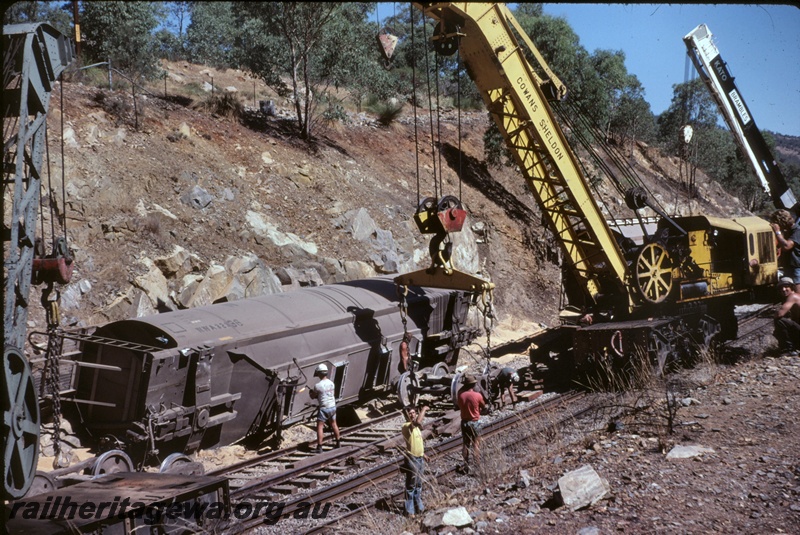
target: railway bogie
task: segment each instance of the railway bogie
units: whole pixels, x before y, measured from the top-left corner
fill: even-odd
[[[312,417],[318,404],[308,394],[314,383],[313,370],[321,363],[327,364],[336,387],[337,404],[344,405],[390,393],[401,374],[398,344],[406,331],[418,342],[414,357],[420,369],[436,366],[454,370],[460,349],[474,340],[479,330],[466,324],[472,295],[459,291],[412,287],[406,296],[407,313],[402,312],[394,283],[389,278],[374,278],[301,290],[114,322],[100,328],[84,343],[74,384],[74,407],[89,432],[96,437],[110,437],[115,446],[162,456],[175,452],[189,453],[232,443],[244,438],[279,437],[282,428]]]

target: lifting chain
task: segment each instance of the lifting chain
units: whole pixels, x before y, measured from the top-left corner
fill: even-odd
[[[60,389],[59,383],[60,373],[60,358],[63,348],[63,338],[57,334],[57,329],[60,323],[60,313],[59,308],[60,292],[53,289],[53,283],[49,282],[42,292],[41,303],[46,313],[48,340],[47,348],[45,357],[46,361],[45,370],[47,388],[50,392],[53,414],[53,442],[54,454],[53,469],[69,467],[69,457],[62,451],[60,442],[61,422]],[[50,293],[54,293],[52,299]]]
[[[398,285],[397,289],[399,298],[399,306],[401,319],[403,327],[404,336],[408,334],[407,325],[407,306],[406,297],[408,293],[408,287],[405,285]]]
[[[399,304],[401,320],[403,325],[403,340],[400,347],[401,359],[401,366],[413,376],[415,376],[418,364],[414,359],[411,353],[410,337],[407,326],[408,320],[408,307],[406,299],[408,292],[408,286],[398,284],[397,288],[399,299]],[[403,344],[405,344],[407,357],[403,357]]]
[[[484,327],[486,334],[486,346],[485,351],[487,360],[490,358],[491,333],[495,317],[495,314],[493,306],[493,291],[490,289],[483,289],[481,296],[481,304],[479,307],[483,317]]]
[[[57,334],[54,326],[48,327],[48,341],[46,353],[46,366],[45,370],[47,387],[51,397],[53,416],[53,444],[54,452],[53,469],[66,468],[69,464],[69,458],[61,448],[60,438],[61,428],[61,416],[60,393],[59,379],[60,373],[59,369],[60,357],[63,346],[63,338]]]

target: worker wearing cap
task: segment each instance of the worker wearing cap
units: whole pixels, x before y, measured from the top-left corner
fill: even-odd
[[[779,281],[778,286],[779,290],[784,298],[783,302],[776,312],[774,323],[775,326],[774,335],[778,340],[779,348],[783,356],[796,356],[800,347],[800,294],[795,292],[793,279],[789,277],[782,277]]]
[[[317,417],[317,442],[316,453],[322,453],[323,433],[325,423],[327,423],[332,427],[335,437],[337,449],[340,445],[340,434],[336,419],[335,389],[335,385],[328,377],[328,366],[324,363],[317,366],[314,375],[320,378],[320,381],[311,389],[309,393],[312,398],[319,400],[319,411]]]
[[[482,393],[478,392],[474,388],[477,383],[476,378],[470,374],[466,374],[463,379],[462,386],[459,390],[457,396],[457,403],[460,409],[461,417],[462,447],[462,455],[464,462],[463,470],[467,473],[470,471],[469,466],[469,459],[470,449],[474,450],[474,458],[476,463],[480,462],[479,442],[480,440],[479,432],[481,409],[486,405],[486,401]]]
[[[518,374],[514,368],[508,367],[504,367],[497,376],[498,386],[500,393],[500,406],[504,405],[505,392],[508,391],[511,403],[516,405],[517,399],[514,389],[514,383],[518,383],[520,379]]]

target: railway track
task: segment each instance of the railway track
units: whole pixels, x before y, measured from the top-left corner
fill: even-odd
[[[748,310],[738,317],[738,331],[737,338],[726,345],[732,345],[739,344],[754,336],[764,334],[771,334],[771,329],[776,305],[766,305]]]
[[[209,472],[207,476],[224,476],[228,478],[232,498],[254,494],[265,496],[283,496],[292,495],[314,488],[334,476],[351,470],[353,466],[369,464],[398,445],[399,424],[389,428],[385,425],[402,417],[401,411],[396,410],[357,425],[341,428],[341,448],[334,448],[329,444],[323,445],[323,454],[312,453],[306,444],[299,444],[264,454]],[[530,335],[495,347],[492,351],[493,358],[524,351],[536,335]],[[448,401],[437,403],[438,408],[433,411],[442,413],[442,417],[434,420],[429,426],[435,427],[453,418],[455,413],[445,407],[452,404]]]
[[[283,449],[258,456],[208,473],[209,476],[224,476],[229,479],[230,491],[233,498],[255,494],[276,496],[296,494],[304,489],[311,489],[339,473],[344,472],[355,462],[353,458],[368,459],[381,452],[380,444],[397,434],[397,430],[381,426],[401,416],[400,411],[394,411],[364,423],[341,429],[341,446],[337,448],[325,445],[321,454],[310,452],[305,444],[296,445]]]
[[[547,427],[556,427],[592,409],[586,407],[576,408],[570,411],[565,410],[578,400],[583,398],[585,394],[578,392],[569,392],[531,406],[522,411],[491,422],[482,428],[481,435],[483,440],[503,433],[511,427],[521,425],[529,425],[533,419],[541,420],[540,416],[544,413],[553,411],[562,414],[561,418],[554,422],[547,423]],[[393,502],[399,502],[402,498],[404,493],[402,489],[398,491],[396,483],[388,492],[388,496],[372,502],[365,503],[333,519],[328,519],[320,524],[303,532],[307,534],[323,533],[337,523],[375,508],[388,501]],[[433,447],[428,455],[431,461],[436,461],[459,452],[462,445],[462,439],[461,434],[450,438]],[[393,469],[382,471],[383,479],[399,476],[403,458],[398,458],[386,464]],[[458,470],[458,464],[452,463],[447,467],[437,471],[437,477],[441,478],[455,474]],[[362,489],[364,484],[352,490],[356,492]],[[541,431],[546,429],[532,429],[532,432]],[[370,480],[369,485],[374,483]]]
[[[377,508],[397,511],[397,505],[403,501],[400,472],[402,438],[399,433],[402,417],[398,409],[359,425],[342,428],[341,448],[333,448],[327,444],[322,454],[313,454],[305,443],[263,454],[210,472],[202,476],[225,484],[225,502],[230,508],[224,517],[214,522],[212,531],[226,534],[275,532],[286,533],[318,533],[334,529],[335,524]],[[514,426],[526,425],[525,433],[544,434],[594,408],[578,401],[584,394],[569,392],[565,394],[544,396],[534,403],[520,403],[514,411],[502,410],[487,417],[481,436],[487,439],[500,436],[509,431],[520,436]],[[426,453],[435,469],[435,479],[453,479],[460,458],[461,436],[458,430],[459,416],[449,400],[433,404],[425,425]],[[765,331],[765,325],[772,322],[771,305],[739,313],[739,336],[735,343]],[[548,332],[542,332],[493,348],[491,357],[496,358],[507,354],[523,354],[534,340],[549,336]],[[254,504],[271,505],[270,516],[250,512]],[[76,498],[81,495],[76,486],[71,495]],[[538,390],[540,383],[527,381]],[[520,398],[525,399],[526,392],[520,391]]]
[[[336,481],[317,487],[309,487],[303,493],[282,502],[281,521],[295,518],[298,513],[306,512],[311,504],[337,504],[347,510],[326,519],[323,523],[312,526],[293,526],[292,532],[318,533],[340,521],[399,498],[403,492],[395,492],[402,463],[402,456],[396,452],[389,438],[382,447],[377,444],[372,445],[383,450],[377,457],[352,451],[343,455],[348,456],[350,467],[358,467]],[[517,425],[530,425],[533,420],[542,421],[543,413],[557,413],[564,416],[546,425],[557,425],[576,416],[587,409],[583,407],[570,412],[566,408],[585,395],[578,392],[569,392],[527,406],[490,422],[483,427],[481,437],[488,438],[500,434]],[[448,461],[448,457],[460,452],[462,441],[461,434],[456,434],[426,448],[426,454],[430,461],[444,467],[438,473],[438,478],[454,473],[457,468],[456,463]],[[231,492],[232,509],[236,510],[239,504],[279,500],[279,496],[262,492],[268,487],[260,483],[245,486]],[[223,527],[222,531],[227,534],[246,533],[264,524],[264,517],[240,519]],[[348,502],[348,497],[365,490],[381,489],[380,484],[390,480],[394,482],[381,492],[382,498],[367,503]],[[341,457],[335,458],[322,458],[301,469],[323,471],[341,461]],[[426,430],[445,420],[457,417],[457,413],[451,412],[431,424]],[[286,477],[294,476],[297,472],[293,470],[287,472]],[[394,439],[395,446],[400,443]]]
[[[326,459],[326,454],[304,466],[309,472],[290,470],[280,480],[287,480],[299,474],[301,479],[312,479],[301,474],[327,470],[332,466],[338,466],[338,480],[328,483],[332,478],[325,478],[325,482],[305,487],[305,491],[283,502],[281,521],[287,521],[300,512],[306,513],[302,523],[293,526],[291,531],[311,534],[327,532],[340,522],[379,507],[392,508],[391,504],[401,503],[403,494],[402,488],[398,489],[402,459],[388,444],[392,439],[387,437],[384,441],[377,441],[365,447],[364,455],[351,448]],[[502,434],[517,425],[528,425],[534,420],[549,428],[554,428],[589,411],[594,410],[593,406],[574,406],[584,393],[569,392],[537,403],[492,421],[482,429],[482,437],[487,438]],[[458,457],[462,443],[459,433],[426,448],[426,454],[431,462],[437,464],[436,479],[450,477],[456,473],[457,463],[446,460],[451,456]],[[756,334],[763,333],[766,325],[771,322],[774,304],[747,311],[739,316],[739,336],[728,344],[740,342]],[[232,492],[232,507],[249,500],[277,499],[274,494],[262,494],[257,491],[268,487],[252,484],[238,488]],[[262,519],[252,518],[225,527],[223,531],[232,534],[249,532],[264,524]],[[338,504],[340,511],[329,511],[324,519],[309,518],[307,512],[310,504],[332,504]],[[352,497],[366,490],[380,497],[366,500]],[[513,346],[517,352],[530,343],[531,339],[515,341]],[[540,418],[543,413],[558,414],[557,418]],[[348,476],[346,468],[360,467]],[[532,429],[531,432],[547,432],[547,429]],[[344,460],[345,466],[332,464]],[[432,427],[440,425],[437,420]]]

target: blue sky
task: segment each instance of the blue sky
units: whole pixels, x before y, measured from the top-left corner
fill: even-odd
[[[645,88],[645,96],[654,114],[658,115],[668,108],[673,94],[672,85],[685,82],[686,50],[682,37],[704,22],[715,37],[715,42],[759,128],[789,135],[800,136],[800,9],[789,4],[592,4],[546,3],[543,10],[546,14],[565,18],[579,37],[583,47],[592,52],[598,49],[621,50],[625,53],[628,72],[636,75]],[[407,3],[381,3],[378,14],[381,20],[398,9],[407,9]]]

